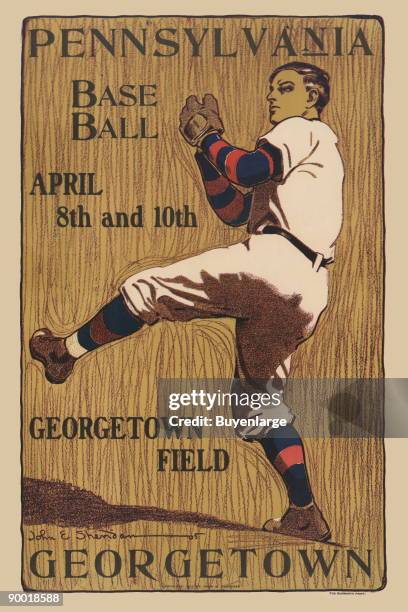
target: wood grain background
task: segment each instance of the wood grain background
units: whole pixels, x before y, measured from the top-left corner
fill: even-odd
[[[118,285],[130,272],[168,263],[210,248],[237,242],[245,237],[245,230],[225,227],[207,206],[191,150],[178,134],[178,114],[187,94],[212,92],[218,99],[229,141],[250,150],[260,135],[269,129],[266,97],[268,76],[275,66],[293,59],[312,61],[330,72],[333,98],[322,117],[337,134],[346,172],[344,191],[344,221],[331,274],[330,303],[313,337],[299,349],[293,361],[292,377],[341,378],[375,378],[382,375],[383,306],[382,140],[381,115],[382,31],[376,19],[321,18],[166,18],[41,18],[29,20],[25,29],[97,28],[108,34],[111,28],[224,27],[227,41],[235,40],[241,27],[252,27],[254,33],[268,26],[276,33],[288,24],[298,50],[303,48],[302,28],[343,28],[344,48],[349,48],[359,26],[363,28],[374,54],[290,58],[281,48],[274,58],[268,45],[262,46],[255,58],[247,50],[234,58],[214,58],[207,50],[202,57],[191,58],[186,44],[173,58],[113,57],[99,50],[94,58],[60,59],[57,45],[35,59],[24,56],[23,288],[22,293],[23,347],[23,475],[46,480],[62,480],[96,493],[111,503],[147,505],[170,509],[191,509],[259,528],[269,516],[280,516],[287,504],[282,486],[255,445],[223,440],[32,441],[26,428],[31,416],[156,415],[157,378],[226,378],[232,375],[234,362],[234,325],[232,320],[194,321],[186,324],[162,323],[84,358],[66,384],[54,387],[45,381],[41,367],[29,357],[28,340],[35,329],[46,326],[61,334],[69,334],[116,294]],[[72,590],[175,589],[265,589],[380,588],[384,576],[383,521],[383,445],[379,439],[318,438],[305,441],[311,479],[316,498],[332,527],[333,540],[361,552],[372,549],[373,569],[371,579],[361,573],[348,579],[344,565],[338,564],[328,578],[319,574],[311,579],[297,561],[289,575],[280,579],[264,576],[252,561],[250,579],[237,580],[228,574],[221,580],[178,579],[162,574],[157,584],[142,576],[137,582],[121,577],[105,580],[91,573],[87,579],[40,580],[32,576],[27,567],[28,556],[44,544],[29,538],[32,528],[24,527],[24,583],[31,588]],[[108,84],[114,92],[123,83],[157,83],[159,104],[156,109],[98,107],[91,110],[97,118],[126,116],[135,128],[138,116],[148,115],[160,133],[157,140],[113,140],[107,137],[89,142],[73,142],[70,135],[72,79],[92,79],[99,90]],[[226,447],[231,457],[230,469],[216,476],[206,473],[157,473],[156,449],[164,447]],[[28,195],[36,172],[95,172],[103,197],[44,197]],[[139,544],[162,555],[168,547],[183,548],[192,526],[140,522],[127,526],[128,532],[140,534]],[[296,550],[296,542],[277,540],[262,534],[252,535],[200,528],[199,546],[215,547],[235,545]],[[153,228],[153,206],[181,206],[186,203],[197,214],[199,229]],[[130,211],[144,203],[146,224],[143,229],[105,229],[96,222],[102,211]],[[95,220],[93,228],[59,228],[54,222],[57,205],[73,207],[82,202]],[[301,397],[291,396],[300,431],[305,420],[321,427],[316,397]],[[64,541],[54,543],[60,560]],[[70,544],[78,544],[76,531],[72,530]],[[56,535],[58,528],[46,525],[47,533]],[[102,545],[90,540],[90,551]],[[318,547],[330,552],[329,544]]]

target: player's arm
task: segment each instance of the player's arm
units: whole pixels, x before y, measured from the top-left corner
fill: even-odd
[[[253,196],[252,192],[245,194],[235,188],[227,178],[220,173],[201,151],[196,151],[195,158],[200,170],[208,201],[214,211],[221,220],[225,223],[232,226],[238,226],[244,224],[248,221]]]
[[[214,132],[205,136],[200,144],[201,148],[208,159],[222,175],[234,183],[247,187],[252,187],[268,180],[280,180],[282,173],[282,155],[280,149],[271,144],[265,140],[261,141],[258,147],[253,151],[248,151],[233,146],[223,139],[219,133]]]
[[[185,139],[190,145],[201,147],[208,159],[222,175],[234,183],[247,187],[251,187],[268,180],[280,180],[282,173],[282,154],[280,149],[264,139],[254,151],[248,151],[232,146],[221,137],[224,129],[219,113],[217,99],[211,94],[206,94],[201,104],[195,95],[189,96],[180,114],[180,131]]]

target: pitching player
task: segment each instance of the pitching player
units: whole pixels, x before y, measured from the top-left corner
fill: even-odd
[[[232,317],[236,320],[236,377],[246,389],[268,388],[271,381],[274,387],[288,376],[290,356],[299,344],[312,334],[327,303],[329,265],[333,260],[335,242],[341,228],[343,167],[336,145],[336,135],[319,117],[330,99],[329,75],[316,66],[293,61],[274,70],[270,77],[268,100],[272,129],[259,140],[254,151],[246,151],[229,144],[222,136],[224,129],[215,98],[208,93],[201,102],[194,96],[189,96],[180,116],[180,130],[187,142],[196,148],[195,158],[201,173],[208,201],[217,216],[229,226],[247,225],[249,239],[229,247],[215,249],[164,267],[157,267],[134,274],[124,282],[118,295],[91,319],[67,338],[59,338],[47,329],[37,330],[30,342],[31,355],[43,363],[47,379],[53,383],[62,383],[67,379],[78,359],[101,346],[133,334],[146,324],[151,325],[160,320],[185,321],[197,318]],[[263,447],[267,457],[284,481],[291,504],[279,523],[271,519],[264,524],[264,530],[323,542],[330,537],[330,530],[313,497],[307,474],[302,441],[292,424],[293,416],[285,406],[279,406],[280,416],[287,419],[288,424],[279,430],[240,430],[239,435],[246,439],[257,440]],[[256,413],[266,417],[274,417],[276,408],[270,407]],[[249,188],[244,195],[237,186]]]

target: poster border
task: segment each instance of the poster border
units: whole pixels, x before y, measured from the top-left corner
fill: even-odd
[[[19,302],[20,306],[20,513],[21,554],[20,581],[24,592],[37,592],[42,590],[29,587],[24,583],[24,547],[23,512],[23,399],[22,395],[23,385],[23,329],[23,241],[24,227],[23,223],[24,201],[24,82],[25,32],[29,21],[36,19],[87,19],[94,18],[107,20],[128,18],[149,19],[175,18],[216,19],[248,18],[253,20],[268,18],[313,19],[343,19],[377,20],[381,30],[381,98],[380,115],[381,137],[381,199],[382,259],[382,299],[381,320],[382,330],[380,364],[382,378],[385,378],[385,328],[386,270],[385,175],[385,129],[384,106],[385,46],[385,25],[384,18],[377,14],[314,15],[258,14],[231,13],[226,15],[216,14],[197,15],[177,14],[132,15],[128,14],[110,15],[89,14],[67,15],[53,15],[47,14],[31,15],[24,17],[21,23],[20,90],[20,260]],[[292,593],[296,592],[309,593],[329,592],[372,593],[380,592],[386,588],[388,575],[387,559],[386,524],[386,465],[385,440],[382,436],[383,476],[382,480],[383,552],[383,560],[384,566],[381,584],[378,588],[356,589],[343,588],[299,589],[167,589],[115,589],[111,590],[81,589],[58,590],[48,589],[43,592],[52,593],[164,593]],[[382,422],[384,432],[385,418],[383,409]]]

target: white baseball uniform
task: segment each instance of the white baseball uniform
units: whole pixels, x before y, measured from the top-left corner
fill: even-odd
[[[251,236],[244,242],[227,247],[214,249],[167,266],[153,268],[134,274],[123,283],[121,291],[130,310],[149,325],[161,320],[185,321],[197,318],[230,317],[236,318],[236,343],[237,375],[244,381],[283,379],[288,376],[290,356],[299,344],[313,332],[319,317],[327,304],[328,286],[327,268],[314,266],[308,258],[284,237],[277,234],[262,234],[265,225],[278,225],[288,230],[312,249],[326,257],[333,256],[335,242],[341,228],[343,167],[341,158],[336,146],[337,138],[331,129],[321,121],[294,117],[282,121],[262,138],[280,149],[283,157],[283,177],[279,183],[270,180],[254,188],[248,230]],[[256,410],[257,415],[269,418],[275,417],[276,407]],[[287,410],[286,418],[290,421],[293,415]],[[246,413],[238,416],[251,416],[248,408]]]

